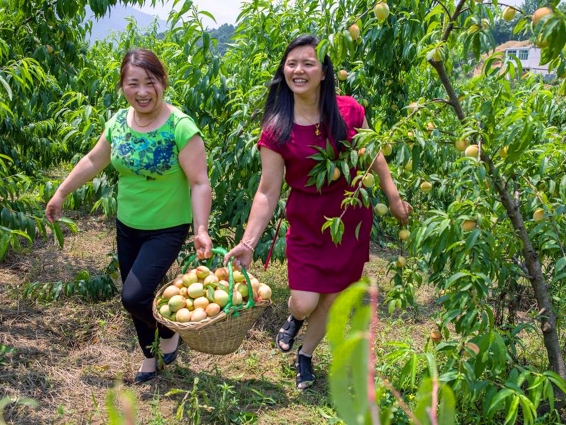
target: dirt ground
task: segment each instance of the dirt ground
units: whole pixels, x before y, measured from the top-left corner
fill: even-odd
[[[117,296],[106,302],[87,303],[76,297],[46,304],[24,300],[22,294],[27,283],[71,281],[79,271],[85,270],[94,276],[106,267],[115,248],[113,222],[97,216],[75,217],[80,229],[77,234],[67,234],[64,248],[60,249],[52,240],[38,240],[31,249],[19,254],[10,254],[0,268],[0,347],[8,347],[8,351],[0,354],[0,400],[13,401],[2,410],[6,423],[22,425],[53,424],[109,424],[107,402],[114,389],[122,398],[131,395],[138,420],[141,424],[176,423],[211,423],[312,424],[337,423],[330,405],[325,376],[330,354],[325,344],[320,349],[315,368],[318,379],[313,390],[306,394],[298,393],[294,387],[293,354],[282,354],[274,347],[273,338],[286,316],[286,268],[276,262],[265,272],[259,263],[249,269],[262,281],[272,282],[274,305],[268,309],[249,332],[241,346],[235,353],[225,356],[201,354],[181,345],[179,359],[149,385],[137,386],[131,382],[142,359],[130,319],[123,309]],[[379,280],[385,277],[386,251],[374,247],[367,273]],[[414,337],[424,339],[426,323],[415,324]],[[24,403],[28,399],[36,400],[38,406],[30,407]],[[431,305],[429,299],[423,303]]]

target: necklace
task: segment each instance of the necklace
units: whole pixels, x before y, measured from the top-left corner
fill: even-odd
[[[320,128],[320,120],[318,123],[314,123],[309,119],[302,113],[296,107],[295,109],[306,121],[315,126],[315,134],[317,137],[320,136],[321,133]]]
[[[138,127],[143,128],[147,127],[157,120],[161,114],[162,109],[163,107],[163,103],[161,103],[158,113],[155,117],[147,123],[143,125],[139,124],[139,123],[136,118],[136,111],[134,108],[133,117],[134,122]]]

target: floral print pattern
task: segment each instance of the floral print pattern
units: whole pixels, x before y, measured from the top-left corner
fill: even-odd
[[[178,149],[175,142],[174,130],[175,126],[173,113],[167,122],[157,129],[146,133],[138,133],[129,127],[126,120],[128,110],[124,109],[117,114],[111,142],[113,163],[118,162],[132,173],[144,177],[148,180],[156,180],[174,167],[178,165]]]

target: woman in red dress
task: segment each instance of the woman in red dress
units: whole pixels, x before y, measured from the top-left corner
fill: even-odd
[[[251,263],[254,249],[273,214],[279,199],[284,177],[291,190],[286,206],[286,216],[290,226],[285,240],[289,285],[291,293],[288,303],[291,314],[277,334],[276,345],[282,352],[289,352],[304,321],[308,316],[308,326],[301,346],[297,354],[297,388],[304,389],[313,384],[312,354],[325,335],[328,312],[338,294],[361,277],[365,262],[369,261],[369,246],[372,221],[372,209],[361,206],[348,208],[343,218],[345,228],[341,245],[336,245],[331,239],[329,231],[321,232],[326,217],[337,217],[343,212],[341,205],[346,190],[353,190],[343,176],[318,190],[314,185],[307,186],[308,174],[317,163],[310,156],[318,152],[312,145],[325,147],[328,140],[338,155],[341,140],[351,140],[358,128],[368,128],[363,107],[349,96],[336,96],[333,65],[327,55],[320,63],[316,51],[318,40],[315,36],[305,35],[297,38],[288,46],[274,77],[267,99],[262,124],[262,133],[258,144],[261,154],[262,174],[245,232],[240,243],[227,254],[226,261],[233,256],[236,262],[245,267]],[[405,224],[412,207],[401,199],[390,174],[385,158],[380,154],[371,167],[380,177],[381,188],[388,197],[391,213]],[[357,239],[355,228],[362,222]]]

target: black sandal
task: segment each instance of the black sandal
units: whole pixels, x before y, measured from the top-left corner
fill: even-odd
[[[292,348],[295,341],[295,338],[301,328],[303,324],[304,320],[299,320],[290,315],[285,322],[282,327],[277,334],[275,340],[277,348],[282,352],[285,353],[289,352]],[[280,341],[288,345],[287,349],[281,348]]]
[[[296,380],[296,387],[300,390],[304,390],[312,386],[315,380],[315,377],[313,373],[312,362],[312,357],[307,356],[300,353],[301,348],[300,346],[297,353],[297,357],[295,365],[297,371]]]

